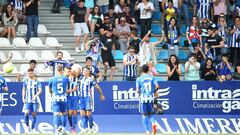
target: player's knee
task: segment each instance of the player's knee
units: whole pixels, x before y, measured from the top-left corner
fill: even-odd
[[[77,115],[77,111],[75,111],[77,110],[73,111],[73,115],[76,116]]]
[[[37,114],[37,112],[32,112],[32,116],[36,116]]]

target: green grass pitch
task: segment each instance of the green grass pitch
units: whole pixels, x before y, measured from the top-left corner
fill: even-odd
[[[91,134],[87,133],[79,133],[75,134],[66,134],[69,135],[146,135],[143,133],[95,133]],[[217,134],[173,134],[176,135],[219,135]],[[28,135],[54,135],[52,134],[25,134]],[[157,135],[174,135],[172,134],[167,134],[157,133]],[[231,135],[229,134],[220,134],[223,135]],[[233,134],[236,135],[240,135],[240,134]],[[19,134],[15,134],[13,135],[17,135]],[[22,133],[21,135],[23,135]]]

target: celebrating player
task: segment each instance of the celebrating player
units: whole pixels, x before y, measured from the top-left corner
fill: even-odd
[[[98,91],[100,94],[100,100],[105,100],[105,98],[101,89],[98,84],[97,85],[93,78],[92,76],[91,78],[90,72],[90,68],[86,67],[84,68],[83,69],[83,76],[80,81],[80,113],[82,121],[82,123],[81,123],[83,128],[82,132],[87,132],[87,118],[89,119],[90,127],[90,131],[93,132],[93,124],[91,116],[92,108],[92,87],[95,86],[95,87]]]
[[[64,76],[63,73],[63,66],[60,64],[58,64],[57,67],[57,75],[51,78],[49,82],[49,90],[52,95],[52,104],[53,118],[53,122],[55,130],[55,135],[58,135],[58,133],[62,133],[65,134],[66,121],[67,107],[67,99],[66,95],[67,89],[69,85],[69,81],[68,77]],[[60,129],[59,122],[60,120],[61,122],[61,127]]]
[[[1,76],[0,77],[0,114],[1,116],[2,108],[2,100],[1,96],[2,98],[1,92],[3,91],[7,92],[8,90],[8,88],[6,80]]]
[[[159,88],[159,86],[153,76],[152,76],[148,74],[149,68],[145,63],[141,68],[143,73],[140,77],[137,78],[136,83],[136,90],[139,95],[140,100],[139,101],[139,111],[142,115],[142,122],[146,132],[146,135],[150,135],[149,123],[149,119],[152,124],[152,130],[153,134],[156,134],[156,129],[155,120],[152,114],[154,113],[154,106],[153,108],[155,94],[157,89]]]
[[[39,96],[42,92],[42,88],[41,84],[37,79],[34,74],[34,69],[30,68],[28,70],[28,76],[23,82],[22,96],[22,100],[24,104],[24,108],[25,122],[28,127],[28,130],[30,130],[32,132],[34,132],[34,130],[36,122],[36,117],[39,105],[38,100]],[[32,112],[32,116],[33,118],[31,127],[30,129],[29,122],[29,112]]]

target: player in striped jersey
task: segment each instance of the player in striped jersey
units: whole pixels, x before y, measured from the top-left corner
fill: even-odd
[[[52,77],[49,81],[49,91],[52,95],[52,104],[53,118],[53,122],[55,130],[55,135],[58,135],[58,133],[62,133],[65,134],[66,121],[67,107],[67,95],[66,97],[68,87],[69,85],[69,81],[68,77],[64,76],[63,73],[63,66],[60,64],[58,64],[57,67],[57,72],[56,76]],[[60,129],[59,121],[61,121],[61,127]]]
[[[2,91],[3,91],[7,92],[8,90],[7,81],[6,83],[5,77],[4,79],[1,75],[0,78],[0,114],[1,116],[2,108],[2,93],[1,95]]]
[[[50,61],[46,62],[46,66],[52,66],[53,68],[53,76],[55,76],[56,75],[58,71],[57,70],[57,65],[60,64],[64,67],[62,68],[65,69],[63,68],[67,66],[71,66],[70,67],[74,64],[67,62],[69,61],[63,60],[63,52],[59,51],[57,53],[57,59],[55,60]]]
[[[143,73],[140,77],[137,78],[136,83],[136,90],[138,94],[139,92],[139,111],[142,115],[142,119],[143,125],[145,129],[146,133],[146,135],[151,135],[148,122],[149,124],[149,119],[152,124],[152,130],[153,134],[156,134],[156,129],[155,120],[152,114],[154,113],[154,107],[153,107],[155,95],[156,95],[156,91],[159,87],[158,83],[157,82],[154,78],[154,77],[148,74],[149,68],[145,63],[141,68]]]
[[[79,84],[78,77],[76,75],[75,69],[71,69],[71,72],[69,78],[70,82],[70,86],[67,92],[68,93],[67,96],[67,102],[68,118],[69,124],[71,128],[71,132],[74,133],[76,133],[77,117],[77,113],[79,102]]]
[[[24,110],[25,122],[28,127],[28,128],[30,131],[34,131],[35,126],[36,122],[36,117],[39,105],[39,97],[42,92],[42,88],[41,84],[37,79],[34,74],[34,69],[30,68],[28,70],[28,78],[26,78],[23,82],[22,96],[22,100],[24,104]],[[29,126],[29,115],[30,111],[32,113],[32,117],[33,117],[31,128]]]
[[[81,124],[83,129],[82,132],[86,132],[87,130],[87,118],[88,116],[90,129],[92,131],[93,124],[94,123],[89,120],[93,120],[91,119],[92,107],[92,88],[93,86],[97,89],[100,94],[100,100],[105,100],[105,98],[101,89],[98,84],[97,85],[93,77],[91,77],[90,70],[88,67],[84,67],[86,68],[83,68],[83,76],[80,81],[80,108],[81,122],[82,122]]]

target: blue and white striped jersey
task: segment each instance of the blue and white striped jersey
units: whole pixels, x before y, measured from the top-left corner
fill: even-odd
[[[66,94],[67,89],[69,86],[70,81],[69,81],[68,77],[67,77],[63,75],[59,76],[56,76],[52,77],[49,81],[49,87],[52,91],[52,101],[55,102],[65,102],[67,101]]]
[[[3,90],[4,87],[7,87],[7,83],[5,79],[3,78],[5,77],[0,76],[0,104],[2,100],[2,94],[1,94]]]
[[[45,63],[49,66],[52,66],[53,68],[53,75],[54,77],[57,73],[57,65],[60,64],[63,66],[63,70],[66,66],[70,66],[70,67],[74,64],[67,62],[69,61],[63,60],[56,60],[48,62]]]
[[[136,64],[132,64],[130,65],[125,65],[124,68],[124,75],[129,77],[133,77],[136,76],[137,71]],[[136,57],[136,55],[132,55],[126,54],[123,59],[126,60],[127,60],[127,62],[133,61],[136,60],[137,55]]]
[[[139,102],[142,103],[153,103],[154,101],[154,95],[157,83],[157,80],[152,76],[148,74],[145,74],[141,75],[141,76],[137,78],[136,83],[136,88],[138,88],[140,92],[140,98]]]
[[[95,78],[89,77],[83,77],[82,79],[81,77],[80,84],[80,97],[86,97],[91,96],[91,93],[92,87],[96,85],[96,83],[94,79]]]
[[[25,89],[26,93],[25,97],[26,99],[26,103],[35,103],[38,101],[33,101],[32,99],[37,93],[39,89],[42,89],[41,83],[36,79],[32,79],[34,80],[27,78],[29,79],[25,79],[23,82],[23,88]]]
[[[77,86],[77,90],[70,93],[69,92],[67,96],[70,97],[78,97],[79,95],[79,87],[80,83],[79,85],[79,79],[76,77],[69,77],[70,82],[69,89],[75,89],[73,88]]]
[[[230,47],[236,48],[240,48],[240,27],[236,28],[235,24],[232,28],[232,29],[236,29],[236,31],[231,35],[230,42]],[[237,43],[237,39],[239,38],[239,40]]]
[[[211,0],[196,0],[197,8],[198,10],[197,15],[199,19],[207,18],[210,19],[209,17],[211,5],[212,4]]]

